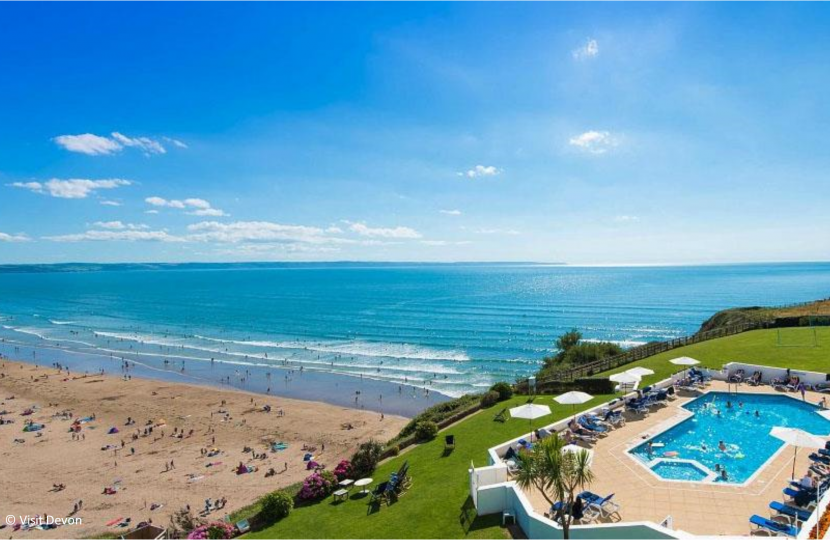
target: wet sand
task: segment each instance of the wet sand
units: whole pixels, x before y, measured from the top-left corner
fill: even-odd
[[[3,495],[1,515],[49,515],[62,518],[70,515],[79,499],[84,503],[75,516],[83,519],[83,525],[66,525],[50,531],[12,531],[10,527],[0,528],[0,535],[13,538],[87,537],[105,532],[121,534],[128,529],[105,525],[118,518],[131,518],[133,524],[151,519],[154,523],[167,526],[171,513],[189,504],[196,514],[204,508],[205,499],[227,498],[227,506],[209,515],[217,520],[270,491],[303,480],[308,474],[303,461],[304,445],[316,447],[314,459],[332,470],[339,460],[350,456],[360,442],[373,438],[384,441],[396,435],[408,419],[367,411],[314,402],[194,385],[136,378],[58,373],[57,369],[4,360],[0,362],[0,411],[15,423],[0,425],[0,491]],[[74,420],[94,415],[96,419],[82,424],[77,438],[69,432]],[[23,432],[27,419],[45,425],[39,432]],[[255,472],[237,475],[236,469],[240,462],[257,468]],[[271,443],[286,442],[287,450],[271,451]],[[266,456],[255,460],[244,446]],[[201,453],[215,448],[220,452],[209,458]],[[65,484],[65,490],[52,491],[53,484]],[[266,479],[265,475],[271,467],[278,473]],[[102,493],[108,486],[117,492],[111,495]],[[128,416],[135,420],[135,425],[125,426]],[[149,425],[154,426],[151,434],[143,435]],[[35,409],[31,415],[21,415],[27,409]],[[120,433],[107,434],[114,426]],[[271,405],[271,412],[263,411],[265,405]],[[164,505],[151,511],[152,504]]]

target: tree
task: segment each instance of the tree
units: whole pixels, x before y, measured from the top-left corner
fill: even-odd
[[[523,488],[536,488],[553,508],[557,503],[561,502],[554,515],[555,521],[562,527],[564,539],[570,538],[570,528],[573,517],[566,512],[576,501],[577,494],[593,481],[594,475],[590,468],[589,453],[583,449],[577,452],[563,451],[567,443],[559,437],[553,436],[541,440],[535,444],[532,452],[520,453],[517,458],[519,470],[516,476],[516,483]]]
[[[558,337],[555,344],[559,351],[559,355],[563,355],[570,349],[578,344],[582,338],[582,334],[577,329],[573,329]]]

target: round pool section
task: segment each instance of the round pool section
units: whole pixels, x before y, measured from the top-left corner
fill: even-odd
[[[708,392],[682,406],[693,415],[649,439],[652,443],[651,449],[647,440],[628,451],[644,466],[651,469],[657,476],[668,480],[711,481],[739,484],[749,481],[785,444],[770,435],[770,430],[777,426],[799,428],[816,435],[823,436],[830,434],[830,422],[817,413],[820,409],[815,405],[793,398],[788,395]],[[686,465],[664,464],[670,462],[694,462],[705,471],[716,473],[714,478],[701,478],[700,472]],[[722,477],[725,468],[727,477]]]

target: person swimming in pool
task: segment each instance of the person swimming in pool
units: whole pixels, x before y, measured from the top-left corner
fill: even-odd
[[[731,401],[727,400],[726,405],[727,409],[731,409],[732,408],[732,404]]]
[[[727,448],[723,440],[722,440],[718,442],[718,447],[721,452],[726,452],[727,450]]]
[[[728,480],[728,474],[726,469],[725,467],[721,469],[721,479],[725,481]]]
[[[653,458],[653,442],[651,441],[649,441],[647,445],[647,451],[649,458],[649,459]]]
[[[755,412],[755,417],[759,418],[760,417],[760,413],[757,409]]]

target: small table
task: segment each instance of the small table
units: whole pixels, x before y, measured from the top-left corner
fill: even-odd
[[[342,489],[338,490],[333,493],[334,501],[345,501],[348,497],[348,491],[345,489]]]
[[[354,485],[358,487],[362,487],[364,489],[360,492],[364,494],[368,493],[366,486],[367,486],[373,482],[373,478],[363,478],[354,482]]]
[[[339,486],[347,490],[351,489],[352,485],[354,484],[354,480],[350,479],[344,479],[338,483]]]

